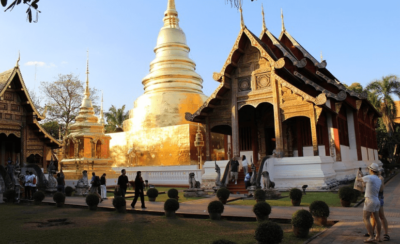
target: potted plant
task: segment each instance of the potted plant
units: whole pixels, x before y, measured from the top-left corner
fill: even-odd
[[[221,218],[221,214],[222,214],[224,210],[224,206],[222,202],[220,201],[213,201],[209,203],[208,208],[209,215],[211,220],[220,220]]]
[[[352,199],[354,198],[354,192],[352,187],[341,187],[339,190],[338,194],[341,202],[341,205],[344,207],[350,207]]]
[[[44,200],[45,196],[45,194],[41,191],[37,191],[33,194],[34,204],[36,205],[40,205],[43,200]]]
[[[255,232],[255,238],[258,242],[258,244],[277,244],[281,242],[283,238],[283,231],[281,227],[278,224],[271,221],[268,221],[261,223],[257,228]]]
[[[259,202],[254,205],[253,207],[253,211],[256,216],[258,222],[261,222],[265,220],[268,220],[269,216],[271,212],[271,207],[267,202],[263,201],[264,202]]]
[[[214,244],[235,244],[237,243],[224,239],[221,239],[217,240],[211,243]]]
[[[169,198],[172,198],[177,200],[178,202],[179,198],[179,194],[178,190],[174,189],[172,189],[168,190],[168,194],[167,192]]]
[[[9,203],[13,203],[16,197],[16,193],[15,190],[8,190],[2,195],[8,200],[5,202]]]
[[[353,189],[354,193],[354,196],[352,200],[352,203],[357,203],[358,199],[361,195],[361,192],[355,189]]]
[[[179,208],[179,202],[175,199],[174,199],[170,198],[172,199],[167,199],[167,200],[164,204],[164,208],[166,217],[169,218],[174,218],[176,217],[175,213]]]
[[[314,223],[318,224],[319,225],[326,226],[327,224],[327,216],[328,218],[330,213],[329,206],[323,201],[316,201],[312,202],[309,208],[310,210],[310,212],[314,218]]]
[[[154,202],[156,199],[158,195],[158,190],[155,188],[151,188],[147,190],[147,195],[149,199],[149,201]]]
[[[89,207],[89,209],[94,211],[95,210],[96,210],[98,205],[100,201],[97,195],[92,193],[86,196],[86,203]]]
[[[124,198],[120,196],[116,196],[113,200],[113,205],[118,212],[121,213],[125,213],[126,211],[126,202],[125,198]]]
[[[217,198],[224,204],[228,203],[227,202],[227,198],[228,199],[230,195],[230,191],[226,188],[220,188],[217,192]]]
[[[266,193],[265,191],[261,189],[257,189],[254,193],[254,198],[258,204],[258,202],[261,202],[266,200]]]
[[[53,196],[53,199],[56,204],[57,207],[63,207],[65,202],[65,196],[64,194],[60,192],[56,192]]]
[[[65,195],[68,196],[72,196],[72,194],[74,191],[74,189],[72,187],[68,186],[65,188]]]
[[[296,188],[292,188],[289,193],[290,198],[293,206],[300,206],[301,201],[302,197],[302,192],[301,190]]]
[[[293,232],[296,237],[307,237],[309,233],[309,229],[312,227],[314,220],[310,212],[307,211],[302,209],[295,212],[292,217],[292,221]]]

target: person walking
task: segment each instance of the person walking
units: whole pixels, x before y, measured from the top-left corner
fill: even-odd
[[[369,238],[363,241],[365,243],[372,243],[377,241],[380,242],[381,230],[381,223],[379,217],[380,202],[379,199],[379,191],[382,183],[380,178],[378,177],[379,167],[376,163],[373,163],[368,167],[370,175],[365,176],[357,180],[362,181],[366,184],[365,193],[365,199],[363,211],[363,217],[364,223],[368,232]],[[373,230],[370,219],[371,214],[373,215],[376,223],[377,234],[374,239]]]
[[[92,178],[90,183],[91,183],[90,193],[97,195],[100,201],[100,204],[103,200],[98,192],[98,190],[101,184],[100,178],[94,174],[96,173],[94,172],[92,172]]]
[[[64,174],[61,166],[60,171],[60,173],[57,173],[57,191],[64,193],[65,193],[65,182],[64,178],[65,180]]]
[[[31,195],[31,199],[33,198],[33,194],[36,192],[37,188],[36,189],[37,185],[37,179],[35,173],[34,175],[32,171],[29,172],[30,178],[30,185]]]
[[[244,173],[245,177],[247,175],[248,171],[248,162],[245,155],[243,155],[242,158],[242,166]]]
[[[117,186],[117,190],[119,190],[121,194],[121,196],[125,198],[125,196],[129,182],[128,177],[126,175],[126,171],[127,170],[123,169],[121,170],[121,174],[118,179]]]
[[[131,204],[131,207],[134,208],[138,198],[140,196],[142,206],[141,207],[142,209],[146,209],[144,201],[144,190],[143,192],[144,186],[144,182],[141,176],[141,171],[138,171],[135,180],[135,196]]]
[[[383,229],[385,234],[383,235],[384,239],[384,241],[390,241],[390,237],[388,234],[388,223],[384,213],[384,207],[383,209],[384,203],[384,194],[383,196],[384,190],[384,186],[385,188],[384,182],[384,178],[382,174],[380,172],[378,175],[382,183],[379,191],[379,195],[378,197],[380,202],[379,217],[381,221]],[[377,225],[373,215],[371,215],[371,221],[372,229],[375,230],[375,228]]]
[[[237,157],[234,157],[231,161],[231,178],[233,183],[234,181],[236,185],[237,184],[238,176],[238,172],[239,164],[237,160]]]
[[[24,191],[25,199],[30,199],[31,197],[30,181],[31,179],[29,172],[30,171],[26,171],[26,173],[24,177]]]
[[[101,198],[104,199],[102,200],[107,199],[107,195],[106,182],[106,173],[103,173],[103,174],[100,180],[101,184]]]
[[[244,183],[245,181],[245,189],[246,189],[251,186],[250,181],[251,177],[250,173],[247,173],[245,176]]]

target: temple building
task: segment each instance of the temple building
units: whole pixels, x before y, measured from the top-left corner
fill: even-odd
[[[282,30],[278,39],[266,28],[263,11],[263,27],[259,38],[245,26],[242,14],[240,32],[226,61],[219,73],[214,73],[214,80],[220,84],[212,95],[194,112],[187,111],[186,117],[188,121],[203,124],[206,129],[206,150],[207,160],[211,160],[210,132],[232,136],[232,156],[246,155],[253,160],[256,165],[260,165],[260,160],[276,151],[277,157],[266,167],[277,188],[288,188],[308,185],[310,189],[326,189],[340,182],[354,179],[356,171],[359,167],[365,169],[372,161],[381,164],[378,157],[375,127],[380,114],[368,101],[366,93],[359,94],[346,89],[327,68],[327,62],[323,60],[318,61],[286,31],[282,13]]]
[[[133,109],[129,113],[129,119],[124,122],[123,127],[124,132],[111,134],[111,153],[116,166],[127,167],[136,167],[159,166],[199,166],[198,151],[194,144],[198,124],[185,120],[185,112],[193,112],[208,99],[203,93],[203,78],[195,71],[196,63],[188,57],[190,49],[187,44],[185,34],[179,25],[178,13],[176,9],[175,0],[168,0],[168,5],[163,19],[164,25],[160,30],[156,46],[154,50],[156,56],[150,65],[150,72],[142,81],[144,92],[134,103]],[[227,140],[225,135],[215,134],[211,140],[214,148],[212,157],[225,160],[226,156],[224,148]],[[205,152],[203,147],[201,154]]]
[[[14,162],[18,162],[22,164],[35,164],[46,171],[51,158],[55,159],[57,165],[56,149],[62,147],[62,143],[48,134],[44,128],[38,123],[45,118],[45,112],[41,115],[35,106],[29,94],[24,82],[19,66],[19,57],[16,66],[13,68],[0,74],[0,165],[4,166],[9,159]]]
[[[109,178],[115,178],[118,176],[112,169],[113,162],[110,156],[109,147],[111,137],[105,134],[104,125],[103,106],[101,106],[100,117],[99,119],[95,114],[90,97],[89,84],[89,62],[87,65],[87,74],[85,91],[79,114],[75,119],[75,123],[69,126],[70,133],[64,138],[63,159],[60,161],[67,180],[76,180],[82,178],[82,171],[95,172],[99,175],[106,173]]]

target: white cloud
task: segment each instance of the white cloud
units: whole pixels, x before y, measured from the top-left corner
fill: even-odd
[[[62,61],[61,64],[64,65],[68,64],[68,62],[66,61]]]
[[[46,64],[45,62],[37,61],[30,61],[24,64],[27,66],[33,66],[38,65],[36,66],[49,68],[58,67],[53,63]]]

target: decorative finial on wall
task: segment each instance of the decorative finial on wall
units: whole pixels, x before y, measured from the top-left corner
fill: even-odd
[[[281,12],[282,26],[282,32],[285,32],[286,30],[284,22],[284,18],[283,11],[281,8]]]
[[[245,27],[243,15],[242,4],[240,0],[240,9],[239,9],[241,16],[241,28],[244,29]]]
[[[19,67],[20,56],[20,52],[19,50],[18,57],[15,67]]]
[[[265,17],[263,5],[262,3],[262,19],[263,23],[262,28],[263,32],[265,32],[267,30],[265,21]]]
[[[321,62],[324,60],[323,57],[322,51],[321,50],[320,59],[321,57]]]

